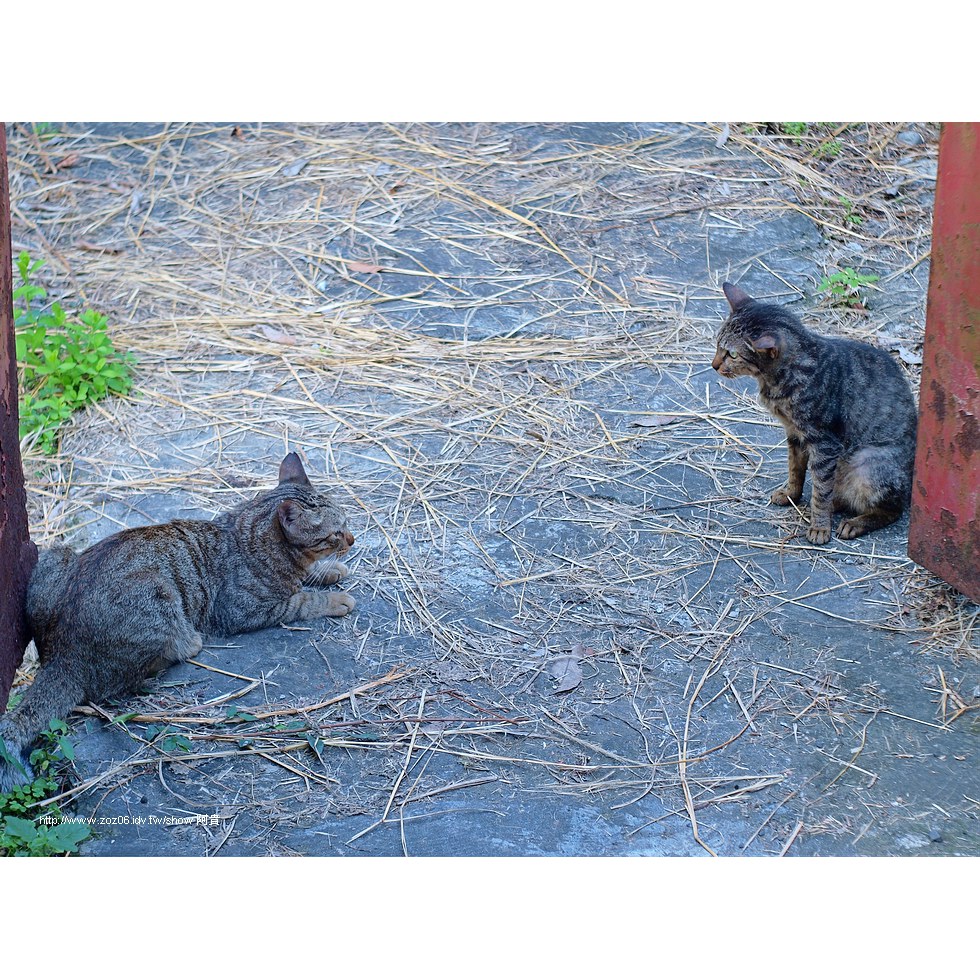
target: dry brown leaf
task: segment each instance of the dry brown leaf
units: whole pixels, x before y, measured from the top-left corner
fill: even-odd
[[[578,657],[571,655],[564,655],[551,660],[549,673],[551,678],[558,683],[552,693],[566,693],[576,688],[583,681],[583,674]]]
[[[286,176],[296,176],[311,162],[307,159],[298,159],[293,162],[281,168],[281,173]]]
[[[76,153],[72,153],[61,159],[55,166],[59,169],[66,169],[75,166],[81,159],[80,155]]]
[[[566,693],[576,688],[583,681],[582,661],[596,656],[596,651],[592,648],[578,642],[573,645],[569,654],[554,658],[549,664],[549,676],[558,683],[553,692],[554,694]]]
[[[347,263],[348,270],[353,272],[372,273],[377,273],[383,271],[381,266],[369,263],[356,261]]]
[[[260,328],[265,337],[272,342],[287,345],[296,345],[296,340],[288,334],[275,328],[268,324],[260,324]]]
[[[244,139],[244,134],[242,128],[239,126],[234,126],[231,132],[232,137],[242,140]]]
[[[630,423],[631,426],[642,427],[650,427],[652,428],[665,426],[680,420],[676,416],[658,415],[650,415],[646,416],[640,416],[634,419]]]

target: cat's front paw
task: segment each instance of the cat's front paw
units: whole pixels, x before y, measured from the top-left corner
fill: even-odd
[[[329,604],[326,613],[327,616],[334,617],[342,617],[347,615],[356,607],[356,602],[352,597],[345,593],[329,593]]]
[[[349,575],[349,568],[342,562],[331,559],[315,562],[309,569],[304,584],[316,587],[325,587],[335,584]]]
[[[356,606],[355,600],[345,593],[318,591],[302,591],[294,595],[289,601],[282,616],[282,622],[291,622],[298,619],[307,620],[323,617],[342,617],[348,615]]]
[[[788,487],[784,486],[772,492],[770,499],[770,503],[779,506],[788,506],[792,503],[798,501],[801,497],[801,493],[794,495],[791,494]]]
[[[852,540],[866,533],[867,529],[866,525],[862,521],[855,519],[843,519],[837,529],[837,535],[840,539],[847,540]]]
[[[807,530],[806,535],[808,542],[812,544],[821,545],[828,543],[831,537],[831,531],[829,527],[815,527],[811,525]]]

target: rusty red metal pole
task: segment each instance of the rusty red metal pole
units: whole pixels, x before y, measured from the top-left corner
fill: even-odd
[[[941,129],[921,386],[919,421],[908,552],[910,557],[971,598],[980,602],[980,123],[946,123]]]
[[[12,301],[12,268],[9,191],[5,124],[0,123],[0,710],[5,706],[14,674],[29,639],[24,613],[24,598],[28,579],[37,557],[37,550],[29,538],[24,481],[20,452],[16,361]]]

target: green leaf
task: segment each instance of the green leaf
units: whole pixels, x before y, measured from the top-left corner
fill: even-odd
[[[80,821],[63,821],[48,827],[44,827],[46,842],[52,850],[58,853],[74,852],[80,842],[88,838],[92,832],[89,825]]]
[[[34,841],[37,835],[37,828],[34,821],[13,816],[7,816],[4,821],[3,828],[3,834],[13,837],[25,843],[29,844]]]
[[[226,720],[231,721],[239,721],[252,722],[258,720],[255,715],[241,709],[227,708],[226,711]]]
[[[306,739],[311,748],[322,764],[324,762],[321,751],[324,746],[322,738],[316,732],[307,732]]]
[[[169,735],[161,741],[160,747],[163,751],[168,753],[177,750],[185,752],[191,751],[193,748],[191,741],[186,737],[182,735]]]
[[[0,759],[1,759],[16,769],[17,771],[26,776],[27,772],[20,760],[11,753],[7,747],[2,737],[0,737]]]

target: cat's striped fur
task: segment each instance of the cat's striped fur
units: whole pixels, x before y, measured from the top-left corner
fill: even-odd
[[[334,499],[312,486],[297,454],[291,453],[280,464],[279,485],[213,520],[183,520],[120,531],[80,553],[60,546],[42,552],[28,585],[27,614],[41,663],[35,679],[17,707],[0,719],[0,735],[10,756],[21,761],[19,766],[0,759],[0,792],[31,777],[27,762],[32,744],[53,718],[62,718],[81,701],[101,701],[131,693],[150,673],[198,654],[206,634],[231,635],[301,619],[347,615],[355,601],[344,593],[304,590],[302,585],[330,585],[347,574],[342,563],[320,560],[347,551],[354,540]]]
[[[758,381],[761,403],[784,425],[788,441],[788,483],[771,494],[771,503],[784,506],[801,499],[808,467],[811,477],[810,525],[806,537],[813,544],[826,544],[831,536],[831,521],[834,510],[848,513],[836,528],[839,538],[852,539],[898,520],[910,497],[918,412],[907,380],[890,355],[864,342],[819,335],[805,328],[798,318],[783,306],[756,301],[736,285],[722,284],[732,311],[720,329],[712,367],[724,377],[752,376]]]

